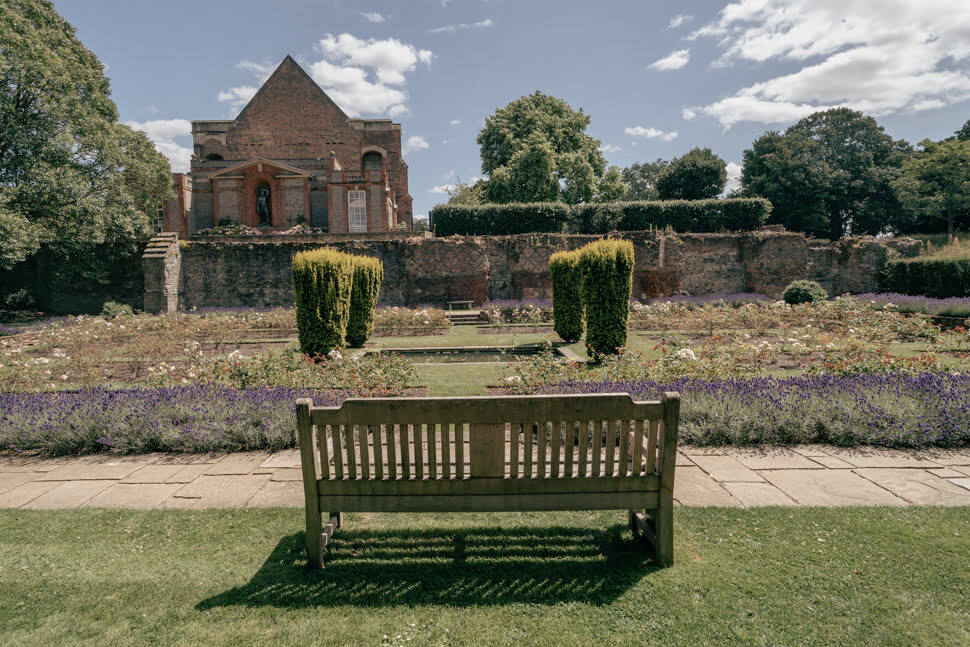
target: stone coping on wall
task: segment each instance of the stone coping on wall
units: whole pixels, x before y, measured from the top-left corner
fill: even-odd
[[[188,242],[197,243],[231,243],[248,244],[279,243],[320,243],[362,241],[391,241],[430,238],[434,235],[429,232],[400,231],[402,232],[371,232],[328,234],[294,235],[275,235],[271,234],[246,236],[242,235],[220,236],[190,236],[182,239]]]

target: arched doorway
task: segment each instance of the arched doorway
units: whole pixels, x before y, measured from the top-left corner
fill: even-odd
[[[254,190],[254,212],[256,215],[257,226],[270,226],[272,222],[272,209],[271,190],[269,184],[265,182],[260,182],[255,185]]]

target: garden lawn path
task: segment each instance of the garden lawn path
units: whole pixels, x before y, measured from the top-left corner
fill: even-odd
[[[756,448],[686,446],[678,452],[674,496],[678,505],[742,507],[772,506],[915,505],[970,505],[970,449],[899,450],[869,447],[849,448],[821,445]],[[50,458],[0,455],[0,508],[64,508],[95,507],[149,509],[303,506],[304,498],[298,449],[269,453],[108,455]]]

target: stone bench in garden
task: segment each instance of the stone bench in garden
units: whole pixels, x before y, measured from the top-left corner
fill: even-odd
[[[660,401],[634,401],[629,394],[555,395],[348,399],[340,407],[314,407],[310,399],[297,400],[297,425],[306,500],[307,553],[310,567],[322,567],[325,546],[341,522],[341,512],[419,512],[629,509],[631,529],[642,533],[653,547],[656,563],[666,566],[673,563],[673,491],[680,395],[666,392]]]

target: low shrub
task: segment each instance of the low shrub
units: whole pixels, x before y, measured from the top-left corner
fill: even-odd
[[[126,316],[132,316],[134,313],[133,308],[129,305],[111,301],[103,303],[102,312],[102,316],[106,319],[111,319]]]
[[[632,242],[612,239],[604,239],[585,245],[580,251],[580,264],[583,281],[583,297],[585,305],[586,343],[589,354],[594,358],[615,353],[626,345],[634,259],[634,251]]]
[[[570,252],[557,252],[552,255],[549,262],[553,295],[553,315],[555,332],[565,341],[571,343],[580,339],[584,331],[585,323],[585,310],[583,294],[583,279],[581,271],[581,254],[578,250]]]
[[[312,355],[325,355],[331,351],[344,347],[349,315],[354,276],[354,257],[329,248],[323,248],[316,250],[295,253],[292,263],[296,301],[298,337],[302,352]]]
[[[827,299],[828,295],[824,288],[816,282],[807,280],[797,280],[790,283],[785,289],[782,296],[784,301],[790,305],[823,301]]]
[[[560,232],[602,234],[618,230],[639,230],[670,227],[679,232],[746,231],[756,229],[764,225],[771,211],[771,202],[762,198],[731,198],[725,199],[622,202],[573,205],[552,203],[461,205],[438,205],[431,211],[431,220],[437,235],[500,235],[524,233],[556,233]]]
[[[491,300],[482,304],[480,311],[489,323],[494,325],[513,324],[529,324],[538,325],[547,323],[553,320],[553,307],[551,302],[544,300]]]
[[[970,258],[936,256],[901,259],[893,259],[886,262],[883,272],[884,282],[887,289],[894,292],[938,298],[961,297],[970,296]]]
[[[354,276],[346,338],[348,345],[352,347],[362,347],[373,331],[375,310],[379,297],[381,285],[383,278],[383,266],[379,259],[367,257],[355,257],[354,264]]]
[[[413,308],[394,307],[378,308],[375,313],[374,324],[374,334],[378,336],[406,336],[443,334],[453,325],[444,310],[430,306]]]
[[[33,296],[26,287],[8,294],[3,297],[2,304],[3,309],[18,311],[29,310],[33,309],[37,305]]]

